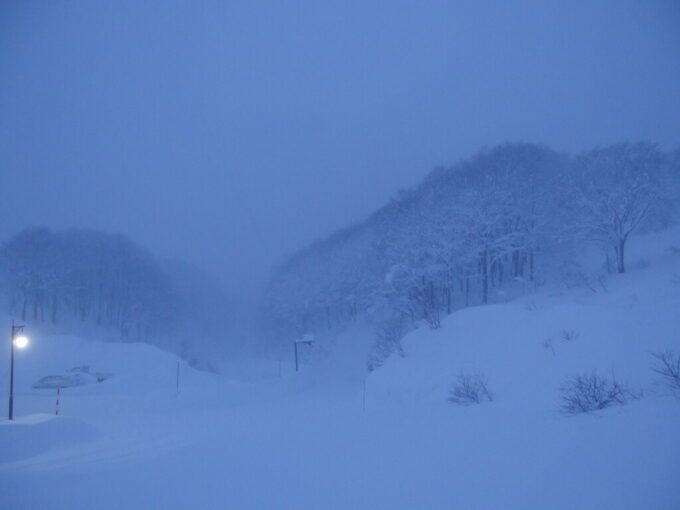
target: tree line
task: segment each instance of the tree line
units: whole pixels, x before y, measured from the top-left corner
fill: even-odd
[[[124,340],[152,342],[186,355],[191,342],[216,338],[219,334],[216,323],[222,323],[228,314],[226,292],[208,276],[183,263],[160,261],[140,246],[122,236],[89,229],[70,229],[58,231],[37,227],[23,230],[0,245],[0,293],[10,314],[18,319],[62,326],[81,323],[101,328]]]
[[[265,350],[284,348],[291,339],[311,333],[321,338],[329,331],[337,330],[359,320],[368,322],[377,333],[371,363],[375,364],[398,347],[402,336],[421,322],[438,329],[443,317],[462,307],[493,302],[524,293],[547,281],[589,279],[579,268],[575,252],[591,245],[601,248],[604,273],[626,272],[626,248],[631,234],[644,229],[662,228],[669,223],[679,199],[680,151],[668,154],[651,142],[624,142],[571,156],[541,145],[521,143],[505,144],[483,151],[454,165],[434,169],[417,187],[404,191],[364,221],[330,236],[292,255],[275,270],[260,302],[261,347]]]

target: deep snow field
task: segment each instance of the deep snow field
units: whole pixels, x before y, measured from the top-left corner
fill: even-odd
[[[680,232],[676,229],[660,235],[632,239],[628,274],[611,277],[605,289],[549,287],[510,303],[462,310],[447,318],[440,330],[417,329],[404,340],[405,358],[394,357],[367,377],[342,363],[307,366],[297,376],[286,363],[281,374],[271,369],[267,378],[245,381],[197,371],[181,363],[179,393],[176,389],[177,358],[150,345],[100,342],[72,337],[31,335],[32,344],[16,356],[15,421],[6,421],[9,349],[0,352],[2,418],[0,422],[0,509],[280,509],[608,509],[680,509],[680,401],[662,393],[650,353],[680,349]],[[643,398],[595,413],[569,416],[561,412],[559,389],[566,377],[595,369],[644,393]],[[458,372],[485,374],[495,401],[474,406],[455,406],[446,399]],[[113,374],[109,379],[62,390],[59,416],[54,416],[56,390],[31,388],[38,379],[89,364],[90,371]],[[0,326],[9,333],[7,319]]]

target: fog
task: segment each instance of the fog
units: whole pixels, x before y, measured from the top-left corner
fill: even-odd
[[[601,510],[680,509],[680,335],[680,0],[281,0],[0,0],[0,405],[0,460],[0,509],[350,509]]]
[[[104,2],[40,3],[6,0],[0,9],[0,231],[2,240],[28,225],[83,226],[123,233],[163,257],[184,259],[212,272],[248,303],[256,297],[273,265],[297,249],[365,216],[402,188],[415,184],[432,168],[506,140],[546,143],[559,150],[574,151],[628,139],[650,139],[669,149],[680,146],[680,8],[676,2],[382,2]]]

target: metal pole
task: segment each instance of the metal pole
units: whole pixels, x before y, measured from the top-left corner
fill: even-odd
[[[295,358],[295,369],[297,373],[298,371],[298,343],[296,342],[294,342]]]
[[[9,408],[8,419],[13,421],[13,390],[14,368],[14,344],[15,328],[14,323],[12,320],[11,333],[11,354],[10,383],[9,404]]]
[[[14,344],[16,333],[22,331],[24,327],[23,325],[19,326],[14,324],[14,321],[12,321],[11,332],[11,352],[10,361],[11,365],[10,370],[10,387],[9,404],[9,408],[8,419],[13,421],[13,391],[14,369]]]

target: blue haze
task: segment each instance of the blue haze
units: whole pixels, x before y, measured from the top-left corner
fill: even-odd
[[[297,248],[367,214],[401,188],[414,184],[435,165],[449,163],[480,148],[508,140],[544,142],[559,150],[576,151],[625,139],[652,139],[668,149],[680,146],[680,9],[675,1],[543,2],[148,2],[126,1],[36,2],[4,1],[0,11],[0,237],[6,238],[22,227],[38,224],[54,227],[85,226],[123,233],[163,256],[183,258],[213,272],[249,302],[260,289],[272,265]]]

